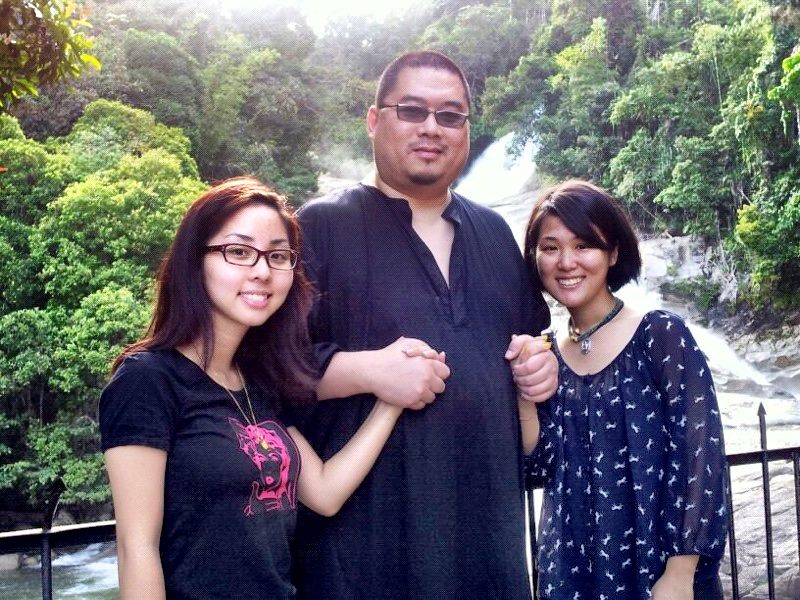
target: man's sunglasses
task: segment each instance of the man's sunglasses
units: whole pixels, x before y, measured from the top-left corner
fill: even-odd
[[[390,108],[396,109],[398,119],[402,121],[416,123],[422,123],[427,120],[429,115],[433,114],[438,125],[449,128],[462,128],[470,115],[450,110],[431,110],[425,107],[411,104],[394,104],[379,106],[379,109]]]

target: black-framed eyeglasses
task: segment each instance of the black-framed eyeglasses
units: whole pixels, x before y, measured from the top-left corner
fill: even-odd
[[[250,267],[255,266],[260,258],[264,256],[270,269],[283,270],[291,270],[295,268],[299,255],[297,251],[286,248],[276,248],[265,250],[261,250],[245,244],[229,243],[230,244],[211,245],[204,247],[207,252],[217,251],[221,252],[225,261],[230,264]]]
[[[418,123],[422,123],[427,119],[430,114],[433,114],[436,121],[440,126],[450,128],[462,128],[469,117],[469,114],[462,113],[455,111],[443,109],[439,110],[431,110],[426,107],[412,104],[379,105],[379,109],[390,108],[396,109],[396,113],[399,120],[407,122]]]

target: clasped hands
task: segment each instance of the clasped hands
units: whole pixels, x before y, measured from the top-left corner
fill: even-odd
[[[450,376],[450,370],[446,363],[446,354],[433,349],[423,340],[401,337],[377,353],[381,356],[383,380],[377,387],[380,391],[377,395],[384,401],[395,405],[418,410],[433,402],[436,396],[444,391],[446,379]],[[550,342],[541,336],[535,337],[526,334],[513,336],[505,355],[511,366],[513,376],[519,395],[524,401],[541,402],[551,397],[557,388],[557,361],[550,349]]]
[[[523,400],[537,403],[546,401],[553,396],[557,388],[558,363],[554,353],[550,351],[552,344],[552,339],[542,335],[534,337],[527,334],[513,335],[507,351],[505,357],[511,364],[513,378],[518,390],[519,397]]]

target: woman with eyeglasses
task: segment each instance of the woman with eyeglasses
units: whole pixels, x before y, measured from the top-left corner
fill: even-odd
[[[321,514],[334,514],[367,475],[402,410],[378,400],[359,430],[341,450],[323,463],[292,423],[287,406],[311,399],[317,379],[305,324],[311,303],[311,290],[298,260],[300,231],[283,198],[253,178],[234,178],[212,188],[199,197],[184,216],[158,274],[156,305],[147,336],[126,349],[114,362],[114,374],[100,399],[100,428],[116,515],[121,598],[291,598],[296,594],[290,580],[290,546],[295,524],[297,499]]]
[[[540,597],[547,600],[587,599],[722,600],[718,571],[726,536],[725,461],[720,414],[708,365],[687,326],[678,316],[660,309],[644,313],[626,305],[613,293],[640,274],[641,261],[636,236],[624,212],[607,192],[584,181],[569,181],[542,191],[528,223],[524,252],[535,281],[569,311],[568,331],[552,346],[559,363],[559,386],[555,396],[538,406],[540,437],[529,466],[531,474],[543,484],[545,490],[539,538],[538,571]]]

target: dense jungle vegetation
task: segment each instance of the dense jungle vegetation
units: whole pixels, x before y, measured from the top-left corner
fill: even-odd
[[[718,286],[731,304],[800,306],[800,10],[796,3],[758,0],[436,0],[381,23],[362,17],[341,17],[317,35],[293,6],[247,4],[248,8],[207,0],[110,0],[78,3],[83,21],[56,14],[55,32],[74,41],[66,55],[34,76],[7,43],[0,55],[0,355],[0,506],[38,510],[60,481],[66,488],[61,501],[81,520],[109,500],[97,439],[96,402],[113,357],[147,327],[153,273],[185,207],[210,181],[239,173],[255,173],[300,204],[315,193],[318,174],[371,156],[362,121],[383,65],[407,48],[441,48],[464,66],[474,94],[472,126],[474,154],[500,135],[514,130],[519,148],[530,138],[538,144],[537,166],[542,180],[587,177],[609,188],[629,206],[643,231],[701,235],[716,255]],[[10,26],[7,12],[33,0],[10,0],[0,12],[0,33]]]

